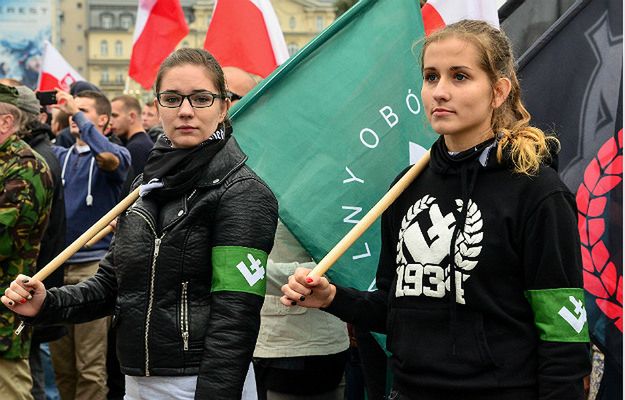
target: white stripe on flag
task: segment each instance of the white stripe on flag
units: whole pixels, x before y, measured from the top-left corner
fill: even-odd
[[[133,36],[133,45],[137,40],[142,33],[152,9],[158,0],[139,0],[137,16],[137,19]]]
[[[268,0],[252,0],[253,3],[261,10],[272,46],[277,65],[280,65],[289,58],[288,50],[285,41],[284,36],[280,27],[277,17],[273,8]]]

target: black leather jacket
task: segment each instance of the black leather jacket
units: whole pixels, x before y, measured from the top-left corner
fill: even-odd
[[[117,352],[123,373],[136,376],[157,375],[166,376],[199,375],[195,399],[240,399],[245,376],[251,360],[259,328],[262,296],[242,291],[221,290],[212,292],[216,246],[240,246],[269,254],[272,247],[277,221],[277,201],[268,187],[244,164],[247,159],[231,137],[225,147],[214,157],[204,175],[191,193],[182,194],[177,200],[159,204],[148,197],[141,198],[119,218],[115,237],[95,276],[79,285],[49,290],[42,311],[33,322],[38,323],[51,320],[77,323],[113,314],[113,324],[117,326]]]

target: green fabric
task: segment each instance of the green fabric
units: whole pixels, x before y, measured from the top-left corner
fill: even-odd
[[[0,84],[0,103],[6,103],[11,104],[17,107],[18,101],[18,97],[19,95],[17,90],[13,87],[2,84]]]
[[[3,293],[18,274],[33,275],[41,240],[48,218],[52,199],[53,183],[45,161],[24,142],[12,136],[6,141],[0,150],[0,293]],[[30,328],[17,337],[12,333],[19,323],[14,313],[3,306],[0,310],[0,357],[7,359],[27,358],[29,353],[30,339]]]
[[[409,165],[410,148],[429,148],[437,136],[429,127],[420,98],[422,80],[418,59],[423,29],[418,2],[414,0],[361,0],[306,46],[261,83],[232,108],[231,117],[238,141],[249,158],[248,163],[271,187],[280,202],[280,218],[306,250],[318,263],[384,194],[395,177]],[[378,221],[342,256],[327,274],[334,282],[362,290],[373,289],[380,248],[380,226]]]
[[[386,192],[394,178],[410,164],[411,150],[429,148],[438,135],[432,131],[424,114],[420,98],[422,79],[418,58],[424,33],[419,4],[416,0],[360,0],[318,36],[283,64],[232,108],[230,114],[238,141],[249,158],[247,162],[269,185],[279,201],[281,219],[314,260],[319,262]],[[362,290],[375,290],[375,277],[381,244],[379,219],[347,251],[326,274],[333,282]],[[384,336],[376,336],[383,348]]]
[[[227,291],[245,292],[262,296],[264,296],[266,291],[266,268],[268,255],[264,251],[252,248],[235,246],[218,246],[213,248],[212,255],[212,292]]]
[[[535,324],[540,334],[540,339],[544,341],[557,342],[589,342],[588,329],[588,324],[586,318],[585,302],[583,289],[579,288],[561,288],[559,289],[531,290],[526,291],[525,295],[529,302],[534,313]]]

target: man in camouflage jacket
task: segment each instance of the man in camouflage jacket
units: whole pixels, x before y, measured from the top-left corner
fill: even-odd
[[[15,88],[0,84],[0,288],[1,294],[19,274],[32,275],[40,248],[40,241],[46,226],[51,204],[53,189],[52,179],[45,161],[24,142],[16,136],[21,115],[17,105],[18,93]],[[30,391],[32,384],[28,364],[30,341],[30,330],[22,332],[20,336],[13,334],[19,323],[15,315],[6,308],[0,311],[0,392],[3,398],[20,399],[30,399]]]

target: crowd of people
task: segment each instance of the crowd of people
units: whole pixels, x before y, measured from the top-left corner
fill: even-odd
[[[246,164],[246,156],[236,143],[236,126],[228,119],[228,108],[253,88],[259,79],[237,68],[223,67],[205,50],[178,49],[161,64],[154,86],[154,100],[143,105],[127,94],[109,100],[93,83],[77,82],[68,91],[56,90],[57,103],[49,109],[40,106],[34,93],[18,81],[0,81],[0,274],[4,310],[0,314],[0,393],[11,399],[45,399],[50,385],[58,390],[61,399],[208,399],[329,400],[349,398],[354,351],[360,358],[369,399],[558,399],[583,400],[585,379],[590,373],[590,356],[583,304],[580,249],[576,226],[575,200],[550,165],[558,146],[558,140],[531,126],[529,114],[523,106],[510,43],[503,32],[479,21],[460,21],[427,37],[420,60],[423,74],[422,103],[432,127],[440,136],[432,148],[429,166],[382,216],[382,249],[377,274],[377,291],[363,292],[333,284],[327,278],[308,275],[315,262],[278,218],[278,203],[270,188]],[[113,234],[75,253],[43,283],[31,276],[137,187],[141,196],[117,218]],[[387,382],[387,357],[368,332],[387,333],[388,365],[393,380]],[[18,337],[13,331],[22,320],[28,326]],[[44,380],[51,366],[56,381],[51,385]]]

